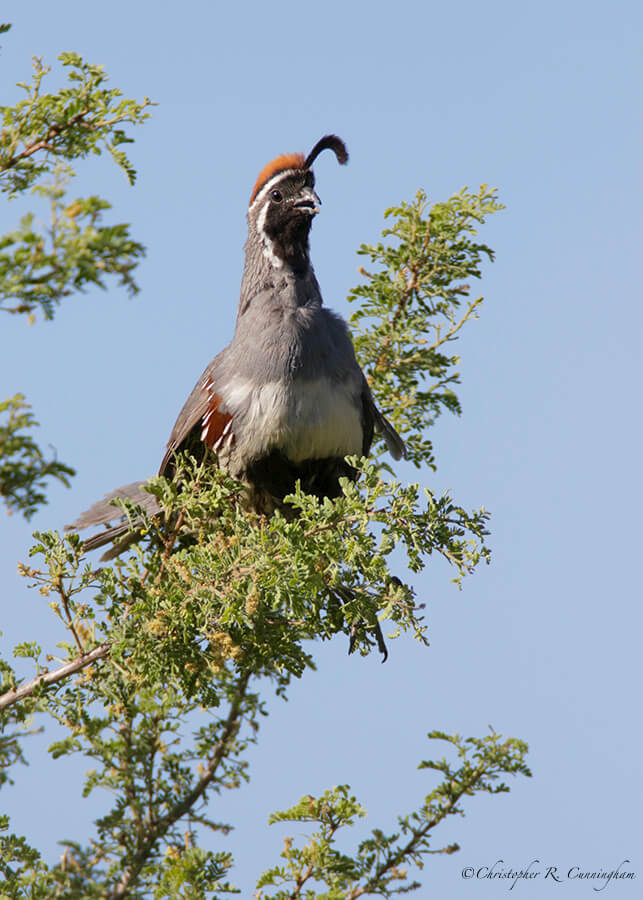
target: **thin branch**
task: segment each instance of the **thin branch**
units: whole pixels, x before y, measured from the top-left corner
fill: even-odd
[[[406,845],[388,853],[386,857],[376,869],[374,873],[366,883],[351,890],[347,896],[347,900],[356,900],[360,897],[375,892],[380,885],[381,879],[415,853],[416,849],[433,829],[450,814],[454,813],[459,802],[484,775],[486,771],[482,766],[472,773],[472,776],[467,783],[462,785],[460,790],[451,796],[446,804],[421,828],[412,831],[412,836]]]
[[[240,716],[240,708],[246,692],[251,673],[249,671],[240,678],[236,695],[230,705],[230,709],[224,724],[221,736],[205,768],[204,773],[193,789],[188,792],[182,800],[178,802],[149,830],[147,838],[135,855],[128,869],[124,871],[118,884],[108,896],[106,900],[120,900],[127,897],[156,844],[182,816],[188,813],[195,804],[200,800],[215,777],[220,764],[227,754],[230,742],[237,734],[241,725]]]
[[[5,708],[33,694],[37,688],[54,684],[82,669],[99,659],[109,655],[111,644],[106,642],[60,667],[52,672],[45,672],[18,688],[11,689],[0,697],[0,710]]]
[[[306,883],[315,873],[315,867],[311,862],[304,872],[298,875],[295,887],[289,896],[287,900],[297,900],[297,898],[302,896],[302,890]],[[330,826],[324,840],[328,842],[329,847],[332,845],[334,836],[339,827],[339,823]]]
[[[89,112],[89,108],[86,108],[73,116],[66,122],[61,125],[53,125],[49,130],[46,137],[31,144],[26,145],[24,149],[18,154],[9,159],[0,169],[0,172],[7,171],[15,166],[24,159],[43,149],[47,150],[47,152],[56,153],[56,149],[49,142],[54,140],[82,120]],[[92,129],[92,125],[88,125],[87,128]]]
[[[62,576],[58,576],[58,580],[57,589],[60,596],[65,614],[67,618],[67,627],[71,631],[74,638],[81,657],[84,655],[84,648],[75,627],[73,618],[70,611],[69,604],[69,598],[63,586]]]

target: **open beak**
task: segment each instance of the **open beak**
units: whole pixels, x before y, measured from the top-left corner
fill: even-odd
[[[300,193],[298,198],[293,205],[293,207],[311,215],[317,214],[320,210],[321,200],[315,191],[311,188],[304,188]]]

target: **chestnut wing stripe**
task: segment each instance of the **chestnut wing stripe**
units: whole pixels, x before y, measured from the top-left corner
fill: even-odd
[[[222,409],[223,405],[222,398],[214,392],[210,397],[207,408],[202,420],[201,440],[211,449],[219,453],[227,440],[231,445],[234,441],[234,434],[232,430],[232,415]]]

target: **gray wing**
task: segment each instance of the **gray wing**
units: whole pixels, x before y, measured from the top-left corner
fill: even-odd
[[[214,371],[224,351],[221,352],[208,365],[200,377],[182,408],[173,427],[164,455],[159,468],[159,474],[171,478],[171,473],[168,469],[175,454],[191,435],[196,426],[200,423],[217,397],[213,389],[214,377]]]
[[[212,405],[219,399],[212,389],[212,375],[221,353],[205,369],[183,407],[172,430],[160,468],[158,473],[172,477],[171,462],[176,451],[186,443]],[[128,499],[140,506],[150,515],[158,513],[159,507],[155,497],[143,489],[146,482],[140,481],[119,487],[94,504],[69,525],[65,526],[65,530],[78,531],[89,527],[108,524],[116,519],[122,519],[122,512],[110,502],[115,499]],[[84,549],[91,550],[125,536],[100,558],[106,560],[115,557],[139,538],[136,532],[130,532],[130,523],[121,521],[92,536],[84,542]],[[195,439],[199,440],[201,433],[200,427]]]

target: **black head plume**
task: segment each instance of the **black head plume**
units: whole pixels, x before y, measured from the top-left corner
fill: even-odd
[[[323,137],[317,142],[307,157],[304,164],[304,168],[310,168],[315,160],[322,151],[329,149],[333,151],[339,163],[343,165],[348,161],[348,152],[344,143],[338,136],[331,134]]]

